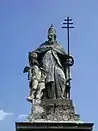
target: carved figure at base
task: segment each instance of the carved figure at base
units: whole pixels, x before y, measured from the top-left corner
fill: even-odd
[[[46,75],[46,71],[42,68],[40,68],[41,72],[41,77],[38,84],[38,88],[36,96],[37,99],[41,99],[43,95],[43,89],[45,89],[45,83]]]
[[[37,54],[36,53],[32,53],[32,55],[29,51],[29,61],[30,67],[25,67],[24,69],[24,73],[27,72],[28,72],[28,77],[29,83],[30,93],[27,99],[28,101],[32,101],[32,99],[41,99],[41,98],[43,94],[42,90],[45,88],[45,82],[46,74],[44,69],[40,67],[39,68],[39,64],[37,60]]]

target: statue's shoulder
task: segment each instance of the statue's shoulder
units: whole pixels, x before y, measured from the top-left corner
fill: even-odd
[[[56,41],[55,46],[59,48],[64,50],[63,46],[59,43]]]
[[[42,47],[48,45],[49,43],[50,42],[46,41],[39,46],[40,47]]]

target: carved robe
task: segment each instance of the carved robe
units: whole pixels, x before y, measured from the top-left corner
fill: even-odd
[[[41,45],[40,46],[39,48],[34,51],[35,52],[38,54],[39,61],[41,65],[46,71],[47,74],[46,79],[46,85],[48,84],[49,86],[47,87],[48,97],[49,98],[59,98],[64,97],[65,86],[66,78],[65,61],[66,61],[67,55],[64,51],[64,50],[56,41],[53,43],[49,43],[49,41],[47,41]],[[53,85],[49,85],[49,83],[53,83]]]

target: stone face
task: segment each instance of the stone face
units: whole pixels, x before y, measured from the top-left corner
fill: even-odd
[[[76,112],[75,111],[73,105],[72,100],[56,99],[45,99],[41,100],[34,100],[33,103],[33,107],[31,113],[28,118],[28,121],[32,122],[37,121],[79,121],[80,119],[79,115],[74,113]]]

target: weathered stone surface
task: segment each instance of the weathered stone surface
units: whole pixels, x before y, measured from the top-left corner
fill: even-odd
[[[33,103],[32,112],[28,118],[28,120],[32,122],[36,120],[39,121],[39,120],[42,121],[79,121],[80,119],[79,120],[79,115],[75,114],[75,111],[73,105],[72,100],[56,99],[43,99],[42,101],[40,100],[34,100]]]

